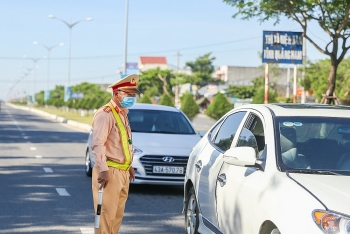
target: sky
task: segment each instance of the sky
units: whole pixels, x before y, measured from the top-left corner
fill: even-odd
[[[256,18],[245,22],[239,18],[231,18],[236,10],[221,0],[129,0],[128,17],[128,31],[125,35],[125,10],[126,0],[84,0],[0,0],[1,5],[0,24],[0,100],[5,100],[9,97],[16,97],[48,89],[52,90],[57,85],[73,85],[83,82],[98,83],[112,83],[119,79],[124,59],[125,39],[127,34],[127,62],[137,63],[140,56],[165,56],[169,64],[176,66],[178,61],[176,54],[180,52],[179,67],[183,68],[186,62],[193,61],[200,56],[210,52],[215,59],[213,63],[217,67],[224,65],[254,67],[262,65],[261,59],[258,54],[262,51],[262,36],[263,30],[288,31],[301,31],[301,27],[296,23],[285,18],[276,26],[273,21],[260,24]],[[325,33],[315,24],[310,24],[309,29],[310,34],[317,43],[324,47],[329,39]],[[314,61],[327,58],[315,49],[311,44],[307,43],[307,59]],[[71,29],[71,52],[70,73],[68,72],[69,38],[69,28],[58,18],[72,24],[83,19]],[[55,46],[50,51],[50,69],[48,69],[48,51],[44,46],[50,47]],[[48,15],[54,15],[57,19],[50,19]],[[93,21],[84,21],[89,17],[93,17]],[[63,42],[64,46],[56,46]],[[35,46],[34,41],[40,44]],[[39,60],[34,63],[35,58]]]

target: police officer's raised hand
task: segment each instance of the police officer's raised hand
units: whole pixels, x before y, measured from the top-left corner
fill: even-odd
[[[98,180],[99,185],[100,183],[99,189],[102,189],[102,187],[104,188],[106,187],[108,183],[109,177],[108,171],[102,171],[104,172],[100,172],[97,180]]]
[[[134,181],[135,179],[135,173],[134,168],[130,166],[129,170],[130,176],[130,182]]]

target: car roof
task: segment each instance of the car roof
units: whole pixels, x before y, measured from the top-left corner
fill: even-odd
[[[266,109],[270,110],[275,116],[312,116],[333,117],[345,117],[350,118],[350,106],[339,105],[335,105],[311,103],[300,104],[300,103],[295,104],[289,103],[276,103],[274,104],[250,104],[241,106],[236,109],[243,109],[250,108],[262,111],[266,111]]]
[[[130,109],[134,109],[151,110],[156,110],[167,111],[180,112],[177,108],[163,105],[153,104],[139,103],[135,103]]]

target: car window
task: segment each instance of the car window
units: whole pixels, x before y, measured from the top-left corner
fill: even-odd
[[[217,124],[216,122],[216,126],[211,130],[209,135],[210,139],[210,141],[213,141],[219,128],[220,127],[223,120],[219,121]]]
[[[130,109],[128,115],[130,125],[132,132],[156,133],[173,134],[196,134],[195,130],[192,127],[190,123],[184,115],[180,112],[168,111],[154,110],[134,109]]]
[[[223,151],[227,151],[231,146],[233,140],[237,130],[244,117],[246,113],[247,112],[243,111],[241,112],[237,112],[232,114],[226,118],[218,131],[218,132],[213,142],[215,145]]]
[[[253,114],[250,114],[250,115],[247,119],[245,126],[242,130],[238,139],[236,147],[241,147],[246,146],[251,147],[255,149],[257,158],[258,158],[262,155],[263,151],[265,148],[265,136],[264,132],[263,123],[261,119],[257,116]]]
[[[279,117],[275,119],[277,128],[276,134],[279,138],[279,154],[282,164],[281,168],[294,169],[313,169],[320,170],[343,171],[350,171],[350,131],[346,131],[350,128],[350,118],[315,117]]]

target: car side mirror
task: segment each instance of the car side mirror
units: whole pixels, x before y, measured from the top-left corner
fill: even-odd
[[[197,132],[200,137],[203,137],[206,133],[208,131],[202,130],[200,130]]]
[[[258,167],[256,164],[256,160],[257,160],[256,156],[256,152],[254,148],[250,147],[237,147],[228,150],[224,153],[223,158],[224,162],[234,165],[238,166],[247,167]]]

